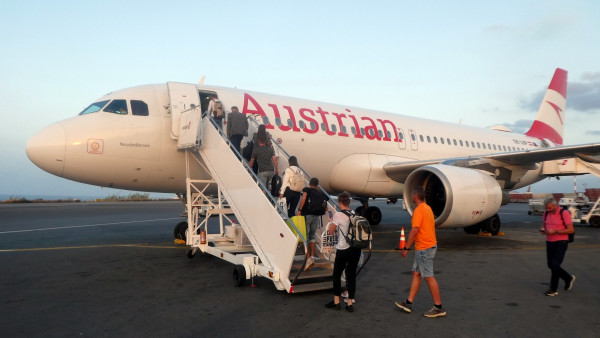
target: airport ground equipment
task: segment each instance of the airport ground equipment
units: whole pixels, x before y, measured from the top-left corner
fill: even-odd
[[[180,119],[181,126],[177,147],[186,154],[186,190],[187,222],[186,241],[188,257],[192,257],[199,251],[221,258],[234,264],[233,275],[235,285],[240,286],[253,277],[263,277],[272,280],[277,289],[293,293],[332,288],[332,275],[334,254],[321,254],[318,246],[315,251],[319,258],[309,271],[305,271],[308,245],[305,235],[299,232],[287,216],[287,211],[282,209],[253,172],[241,155],[231,145],[221,129],[209,115],[201,115],[198,104],[188,104],[189,109],[182,111]],[[211,180],[199,180],[192,177],[192,166],[197,166],[212,176]],[[218,230],[210,229],[207,221],[214,215],[218,215]],[[338,208],[334,203],[329,203],[329,216]],[[199,206],[207,205],[204,218]],[[279,154],[288,157],[284,149],[279,148]],[[325,227],[321,227],[316,234],[320,236]],[[327,224],[328,215],[325,215],[323,224]],[[305,173],[305,180],[311,178]],[[275,141],[274,146],[280,147]]]

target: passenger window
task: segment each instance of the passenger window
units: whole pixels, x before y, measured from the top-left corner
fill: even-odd
[[[403,134],[400,130],[400,132],[398,132],[398,137],[400,140],[404,140]]]
[[[278,117],[276,117],[275,120],[275,124],[278,126],[282,125],[281,124],[281,119]]]
[[[293,126],[293,121],[290,119],[288,119],[287,122],[288,127],[292,128]]]
[[[119,114],[124,115],[128,114],[126,100],[114,100],[103,110],[106,112]]]
[[[449,138],[445,139],[447,140],[447,144],[450,145],[451,145],[451,142]]]
[[[304,121],[299,121],[299,126],[302,130],[303,129],[305,128],[305,124]]]
[[[431,139],[430,136],[425,137],[427,138],[427,142],[430,143],[431,143]]]
[[[433,136],[435,137],[433,138],[435,143],[436,143],[437,145],[438,141],[437,137]]]
[[[324,130],[324,133],[327,129],[326,124],[325,123],[321,123],[321,128],[323,132]]]
[[[384,137],[383,136],[383,133],[380,129],[378,132],[380,138]]]
[[[334,133],[337,132],[337,126],[333,124],[331,126],[332,133],[333,131]]]
[[[386,134],[387,138],[391,139],[391,132],[387,131]]]
[[[461,140],[459,140],[459,143],[461,147],[464,146],[463,143],[463,141]]]
[[[424,142],[424,139],[423,135],[420,135],[419,137],[421,142]],[[413,136],[413,141],[414,139],[414,134]]]
[[[477,142],[477,148],[481,148],[480,143],[481,142]]]
[[[456,139],[453,139],[454,146],[457,146],[457,142]]]
[[[416,136],[413,134],[411,134],[411,137],[412,141],[416,141]],[[423,137],[421,134],[421,142],[423,142]]]
[[[98,111],[102,109],[109,101],[110,100],[104,100],[106,101],[102,101],[93,103],[81,112],[80,111],[79,115],[84,115],[97,112]]]
[[[360,133],[361,135],[365,135],[365,133],[364,128],[360,128]]]
[[[444,144],[444,140],[445,139],[441,138],[440,139],[441,144]]]
[[[484,150],[485,148],[486,150],[486,144],[484,143],[482,145]]]
[[[317,126],[315,122],[311,121],[310,124],[311,129],[313,130],[317,129]]]
[[[470,146],[468,141],[465,141],[466,148],[467,147],[469,147]]]
[[[474,148],[475,148],[475,142],[473,141],[471,141],[471,147]]]
[[[347,129],[343,124],[341,127],[341,130],[343,134],[347,134]]]
[[[268,125],[270,124],[269,121],[268,117],[264,116],[262,117],[263,123],[263,124]]]
[[[136,100],[131,100],[130,102],[132,111],[132,115],[141,116],[147,116],[149,115],[149,111],[148,106],[144,101]]]
[[[355,127],[351,127],[351,131],[353,135],[356,135],[356,131]]]

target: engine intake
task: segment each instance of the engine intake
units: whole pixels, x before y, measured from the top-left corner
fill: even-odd
[[[413,189],[418,186],[425,188],[425,201],[431,207],[434,214],[436,227],[441,228],[456,228],[469,226],[480,222],[495,215],[501,206],[503,193],[495,179],[487,173],[478,170],[439,164],[421,167],[415,170],[406,179],[403,193],[407,209],[411,215],[416,206],[411,199]]]

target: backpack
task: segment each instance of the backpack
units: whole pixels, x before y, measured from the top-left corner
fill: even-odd
[[[561,208],[560,213],[559,213],[564,226],[565,226],[565,230],[567,228],[565,224],[563,213],[563,212],[567,211],[568,213],[568,209],[566,208]],[[568,234],[568,242],[574,242],[574,238],[575,232]],[[544,223],[545,223],[547,215],[547,211],[545,211],[543,215],[543,219]]]
[[[359,249],[364,249],[368,248],[372,239],[372,229],[369,223],[366,218],[353,212],[346,210],[341,211],[350,218],[350,222],[349,229],[347,234],[345,234],[340,230],[346,241],[352,248]]]
[[[307,199],[307,214],[314,215],[325,215],[327,208],[327,203],[328,197],[321,192],[311,187]]]
[[[271,182],[271,195],[274,196],[279,196],[279,192],[282,184],[282,180],[280,176],[276,174],[275,174],[272,179]]]
[[[215,118],[223,118],[224,116],[224,109],[222,103],[223,102],[217,101],[215,103],[214,111],[213,113]]]
[[[290,179],[291,183],[290,185],[290,189],[297,192],[301,192],[304,189],[305,185],[304,176],[302,172],[299,168],[294,169],[290,168],[293,173],[293,174]]]

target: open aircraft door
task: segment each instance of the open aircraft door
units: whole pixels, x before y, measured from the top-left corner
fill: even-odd
[[[171,121],[171,135],[172,139],[177,140],[180,136],[182,127],[181,124],[181,117],[183,112],[194,111],[194,113],[189,115],[193,118],[189,120],[194,124],[196,128],[193,128],[190,124],[186,129],[196,131],[200,121],[201,112],[200,103],[200,99],[197,87],[193,84],[189,84],[174,82],[167,82],[170,103]]]

